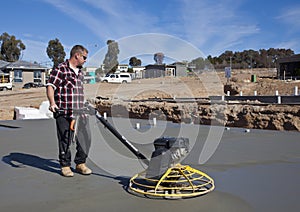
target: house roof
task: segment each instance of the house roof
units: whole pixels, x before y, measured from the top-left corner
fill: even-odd
[[[25,69],[47,69],[47,67],[42,66],[38,64],[25,61],[15,61],[17,62],[13,62],[6,66],[8,67],[5,68],[12,69],[18,68]]]
[[[9,64],[11,63],[1,60],[0,61],[0,69],[8,65]]]
[[[300,62],[300,54],[296,54],[288,57],[280,58],[278,59],[278,63],[283,63],[296,62]]]
[[[159,64],[150,64],[145,66],[146,70],[153,69],[160,70],[164,70],[165,68],[165,64],[157,65]]]

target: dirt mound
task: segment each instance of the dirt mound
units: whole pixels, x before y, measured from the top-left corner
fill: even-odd
[[[265,105],[255,104],[251,105],[221,104],[182,103],[152,102],[135,102],[120,104],[116,104],[110,101],[102,101],[97,104],[99,111],[106,112],[108,116],[119,117],[127,117],[150,120],[151,118],[155,117],[159,120],[166,120],[178,123],[190,123],[208,125],[214,125],[232,127],[252,128],[257,129],[282,130],[300,131],[300,106],[270,105]]]

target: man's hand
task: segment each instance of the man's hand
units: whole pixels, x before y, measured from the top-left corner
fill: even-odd
[[[54,113],[58,111],[59,108],[58,107],[56,104],[51,105],[49,106],[49,110]]]

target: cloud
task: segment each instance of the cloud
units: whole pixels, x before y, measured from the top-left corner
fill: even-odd
[[[115,0],[105,1],[84,0],[85,6],[79,6],[74,4],[70,1],[46,0],[45,1],[58,9],[65,14],[69,16],[89,29],[96,35],[101,39],[105,41],[109,39],[117,39],[121,37],[127,36],[130,34],[142,33],[148,31],[150,26],[151,29],[156,18],[135,8],[129,11],[130,4],[126,1]]]
[[[286,24],[287,24],[292,27],[299,30],[300,24],[300,5],[297,6],[293,5],[293,6],[283,9],[283,10],[280,15],[275,18],[277,19]]]
[[[261,48],[266,43],[264,37],[260,37],[265,25],[259,18],[252,15],[253,13],[248,13],[243,10],[246,6],[244,1],[230,0],[219,0],[213,1],[207,0],[195,1],[191,0],[157,1],[148,1],[144,4],[142,1],[122,0],[77,0],[75,5],[74,1],[68,0],[63,1],[57,0],[43,0],[56,8],[64,14],[75,20],[80,26],[84,26],[88,29],[104,43],[109,39],[119,40],[125,37],[151,33],[159,33],[174,36],[187,41],[197,47],[203,52],[214,56],[220,54],[226,50],[243,50],[247,47],[256,47]],[[300,21],[300,13],[298,8],[287,8],[276,19],[294,26],[294,32],[299,29]],[[104,44],[103,48],[107,48]]]
[[[286,28],[285,33],[292,34],[299,34],[300,28],[300,5],[295,5],[284,8],[281,13],[281,14],[274,18],[287,26],[284,27]]]
[[[238,16],[239,4],[235,1],[227,4],[221,3],[224,1],[201,1],[179,0],[172,4],[157,5],[156,9],[161,6],[162,13],[153,12],[151,9],[145,9],[141,3],[133,1],[112,0],[110,1],[86,0],[83,1],[86,7],[79,7],[67,1],[46,0],[63,12],[71,17],[76,17],[76,20],[83,24],[96,34],[103,40],[114,39],[118,39],[127,36],[144,33],[163,33],[178,36],[182,39],[187,40],[200,48],[203,52],[215,53],[223,51],[227,48],[232,48],[243,43],[242,39],[252,34],[258,33],[260,29],[255,25]],[[93,13],[86,9],[84,8],[93,8]]]
[[[279,48],[290,49],[294,50],[296,49],[300,49],[300,45],[299,44],[300,40],[290,40],[288,41],[283,42],[276,44],[275,44],[274,48]],[[296,51],[295,53],[297,53]]]
[[[21,41],[25,44],[26,48],[22,54],[23,54],[20,59],[23,60],[31,62],[37,62],[42,64],[43,65],[47,66],[52,63],[51,62],[51,61],[47,55],[46,51],[48,44],[43,42],[25,39]]]
[[[224,1],[196,1],[184,0],[181,9],[181,13],[183,17],[183,22],[187,40],[188,40],[205,52],[209,52],[211,54],[216,54],[222,52],[227,49],[234,48],[243,43],[243,39],[254,34],[259,33],[260,29],[246,17],[243,17],[239,12],[239,3],[235,1],[228,1],[225,5]]]
[[[124,14],[124,11],[118,9],[118,8],[122,8],[125,1],[127,3],[126,1],[118,0],[109,0],[111,1],[103,0],[84,0],[84,2],[92,6],[101,10],[108,15],[115,16],[119,16],[120,14]],[[122,13],[119,13],[120,12]]]
[[[93,15],[86,9],[77,5],[70,1],[50,0],[45,0],[45,1],[58,9],[66,15],[67,15],[72,18],[76,21],[85,26],[89,29],[101,39],[106,40],[109,35],[109,30],[106,29],[107,23],[101,19],[97,18]]]
[[[284,24],[284,28],[283,26],[280,31],[280,35],[284,38],[284,40],[277,44],[276,43],[277,48],[289,48],[295,51],[296,55],[298,53],[299,55],[300,45],[300,39],[299,35],[300,31],[300,5],[290,5],[282,9],[281,13],[277,16],[276,15],[275,20],[279,21],[280,24]]]
[[[155,53],[160,52],[164,53],[165,57],[173,61],[181,61],[185,60],[190,61],[193,59],[200,57],[204,57],[203,53],[197,48],[190,43],[171,35],[158,33],[144,33],[125,37],[117,40],[120,51],[118,58],[119,61],[129,61],[130,58],[134,56],[138,58],[143,58],[143,63],[145,63],[145,58],[149,58],[147,60],[150,64],[154,63],[153,57]],[[102,48],[93,56],[89,59],[88,63],[90,66],[94,66],[98,67],[103,60],[107,51],[107,48]]]
[[[100,10],[99,13],[102,13],[104,15],[97,15],[98,20],[103,19],[103,25],[101,29],[109,32],[111,38],[116,39],[126,36],[141,33],[145,33],[151,31],[156,28],[156,23],[159,21],[157,17],[152,14],[148,11],[145,11],[136,5],[137,3],[133,1],[112,0],[107,2],[92,0],[85,0],[85,2],[91,5],[91,6]]]

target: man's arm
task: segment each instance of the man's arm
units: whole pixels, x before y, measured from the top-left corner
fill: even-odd
[[[55,112],[58,107],[55,102],[54,97],[54,89],[52,85],[47,85],[46,90],[47,97],[49,101],[50,107],[49,105],[49,109],[51,112]]]

